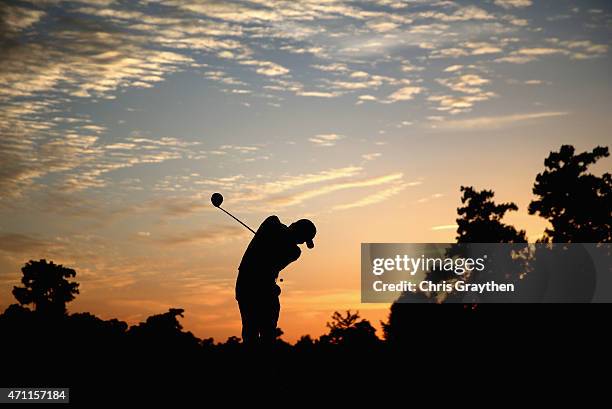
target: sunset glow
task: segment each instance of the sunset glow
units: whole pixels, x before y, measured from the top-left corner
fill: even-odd
[[[611,55],[612,8],[609,1],[553,1],[501,0],[462,2],[418,0],[237,1],[145,0],[129,2],[109,0],[47,1],[12,1],[0,6],[0,205],[0,309],[15,302],[10,292],[20,279],[20,267],[29,259],[46,259],[76,269],[81,294],[67,308],[134,323],[173,307],[185,309],[184,328],[202,338],[240,336],[240,315],[233,295],[237,268],[252,234],[209,204],[212,192],[223,192],[226,208],[254,229],[271,213],[287,224],[306,216],[318,226],[314,250],[302,248],[302,257],[283,272],[280,326],[289,342],[305,334],[320,335],[333,311],[357,310],[375,326],[387,318],[389,304],[360,304],[360,242],[453,242],[461,185],[494,190],[498,202],[514,201],[520,208],[504,220],[527,232],[530,242],[540,238],[547,222],[526,212],[534,180],[549,152],[570,143],[579,151],[610,144],[612,121]],[[610,171],[610,159],[598,163],[593,172]]]

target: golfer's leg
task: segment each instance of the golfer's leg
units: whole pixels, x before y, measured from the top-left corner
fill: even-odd
[[[278,320],[279,316],[280,308],[279,298],[275,296],[267,300],[266,311],[263,323],[262,334],[262,340],[264,344],[271,345],[276,338],[276,333]]]
[[[239,308],[241,316],[242,324],[242,337],[244,345],[254,345],[257,341],[257,331],[256,314],[254,314],[253,307],[254,307],[253,302],[246,299],[238,299]]]

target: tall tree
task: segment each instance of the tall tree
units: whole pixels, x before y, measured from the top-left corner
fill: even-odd
[[[466,250],[465,243],[527,243],[525,230],[518,230],[513,226],[505,224],[502,220],[508,211],[516,211],[519,207],[514,203],[505,203],[497,204],[494,200],[494,193],[491,189],[478,191],[471,187],[462,186],[460,190],[462,194],[461,200],[462,206],[457,209],[458,216],[457,243],[446,250],[446,257],[461,257]],[[457,292],[445,293],[432,292],[428,297],[421,293],[404,292],[399,299],[391,305],[388,322],[383,324],[384,337],[393,344],[402,344],[410,342],[413,335],[415,318],[420,315],[441,313],[447,318],[449,313],[462,314],[467,309],[460,304],[451,310],[418,309],[419,307],[408,303],[442,302],[446,303],[463,301],[463,295]],[[478,274],[474,272],[464,279],[476,283],[496,278],[500,281],[516,280],[524,266],[518,262],[511,262],[514,250],[522,245],[505,248],[500,246],[488,261],[496,261],[488,265],[486,274]],[[426,274],[426,279],[436,283],[444,281],[453,281],[458,279],[454,271],[432,270]],[[505,268],[497,268],[496,263],[500,266]]]
[[[458,226],[456,239],[458,243],[522,243],[526,242],[526,238],[524,229],[519,231],[515,228],[502,222],[503,218],[508,211],[515,211],[519,209],[516,204],[511,202],[507,203],[496,204],[493,200],[495,193],[491,190],[484,190],[478,191],[471,187],[461,186],[462,197],[461,201],[464,206],[457,209],[459,217],[457,221]]]
[[[608,147],[596,147],[590,152],[575,153],[575,148],[570,145],[563,145],[558,152],[551,152],[544,162],[545,170],[536,176],[533,192],[538,198],[529,204],[529,214],[537,214],[550,222],[552,227],[545,230],[544,240],[561,243],[570,242],[580,242],[607,243],[612,242],[612,177],[609,173],[605,173],[600,177],[587,172],[590,166],[595,164],[599,160],[609,156]]]
[[[21,305],[26,305],[33,304],[35,310],[40,313],[60,315],[65,314],[66,310],[66,303],[72,301],[79,292],[77,282],[69,281],[70,278],[74,278],[76,274],[75,270],[42,259],[38,261],[29,260],[21,269],[23,276],[21,280],[23,287],[14,287],[12,293]]]

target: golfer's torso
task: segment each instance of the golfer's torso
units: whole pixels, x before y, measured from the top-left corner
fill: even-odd
[[[299,257],[301,251],[294,242],[287,226],[283,225],[276,216],[269,216],[262,224],[246,250],[240,265],[236,285],[236,297],[251,293],[277,292],[275,281],[280,271]]]

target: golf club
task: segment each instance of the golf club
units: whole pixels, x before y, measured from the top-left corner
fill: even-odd
[[[240,220],[227,211],[220,206],[223,202],[223,196],[219,193],[213,193],[211,197],[211,202],[214,206],[218,208],[234,219],[249,230],[254,234],[256,233],[256,232]]]
[[[214,206],[218,208],[230,216],[241,224],[249,230],[255,235],[255,231],[254,231],[248,226],[230,213],[221,207],[220,206],[223,202],[223,196],[219,193],[213,193],[211,197],[211,202]],[[283,278],[280,278],[279,281],[282,282],[284,281]]]

